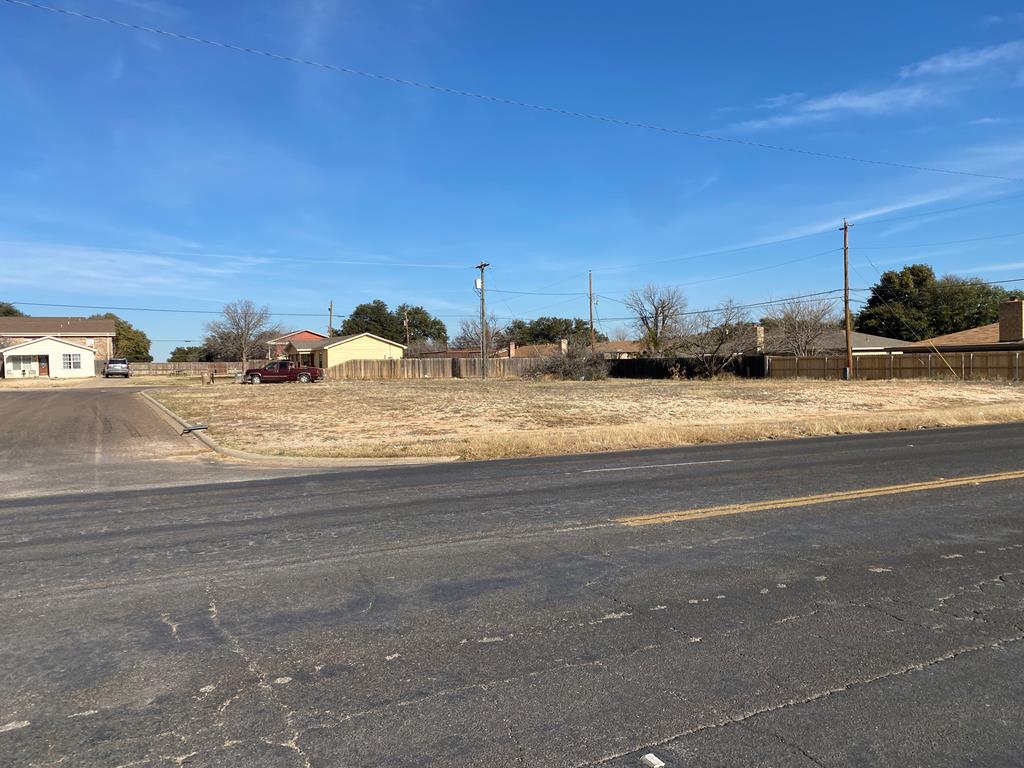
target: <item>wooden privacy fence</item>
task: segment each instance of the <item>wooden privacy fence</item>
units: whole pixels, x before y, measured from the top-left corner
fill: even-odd
[[[466,358],[421,358],[415,359],[381,360],[352,360],[333,366],[326,371],[326,379],[332,380],[414,379],[480,378],[482,368],[480,359]],[[493,358],[488,360],[488,378],[520,378],[537,364],[535,359]]]
[[[657,357],[655,358],[644,358],[622,359],[609,361],[609,376],[613,378],[636,378],[640,379],[701,378],[708,366],[702,366],[699,360],[693,357]],[[767,357],[763,355],[738,355],[729,359],[722,369],[722,373],[728,373],[744,378],[764,378]]]
[[[225,375],[244,370],[242,362],[132,362],[130,366],[132,372],[137,375],[199,375],[205,372],[210,372],[216,375]],[[263,366],[263,361],[249,361],[248,368]],[[97,361],[96,365],[97,373],[101,373],[104,363]]]
[[[1020,381],[1022,372],[1022,353],[1010,351],[998,352],[913,353],[860,356],[854,357],[853,378],[862,380],[915,379],[1001,380]],[[768,377],[778,379],[796,378],[841,379],[846,365],[846,356],[803,357],[773,356],[768,359]]]
[[[492,358],[487,360],[487,377],[497,379],[522,378],[536,367],[543,360],[536,358]],[[481,378],[482,368],[482,361],[478,358],[455,358],[451,360],[454,378]]]
[[[338,380],[351,379],[360,380],[383,379],[408,379],[453,378],[453,360],[445,358],[436,359],[357,360],[351,360],[328,368],[325,373],[328,380]]]

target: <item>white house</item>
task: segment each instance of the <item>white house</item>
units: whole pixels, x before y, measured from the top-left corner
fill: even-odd
[[[0,349],[0,354],[4,378],[40,377],[59,378],[85,378],[95,376],[95,349],[53,337],[44,337]]]

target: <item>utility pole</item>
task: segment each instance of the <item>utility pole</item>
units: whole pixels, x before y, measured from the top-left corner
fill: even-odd
[[[590,340],[591,354],[596,355],[596,338],[594,324],[594,305],[593,286],[592,269],[589,272],[589,299],[590,321]]]
[[[329,313],[328,332],[327,336],[331,336],[333,332],[333,300],[331,300],[329,306]]]
[[[844,281],[844,304],[847,369],[846,379],[852,379],[853,373],[852,328],[850,305],[849,260],[849,224],[844,217],[842,229],[843,235]]]
[[[410,338],[409,315],[407,307],[404,311],[404,325],[406,346],[408,350],[410,343]]]
[[[480,277],[478,281],[478,288],[480,292],[480,318],[481,346],[480,350],[481,356],[481,379],[487,379],[487,341],[488,333],[486,317],[485,292],[485,269],[490,266],[487,262],[482,262],[475,267],[480,270]]]

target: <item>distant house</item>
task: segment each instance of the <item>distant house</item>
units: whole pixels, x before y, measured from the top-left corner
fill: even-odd
[[[77,344],[66,339],[49,336],[26,341],[0,349],[0,358],[3,377],[7,379],[18,378],[85,378],[95,376],[96,351],[92,348]]]
[[[1019,298],[1001,303],[998,322],[906,345],[891,351],[898,352],[975,352],[998,351],[1024,351],[1024,303]]]
[[[288,342],[285,351],[287,358],[297,363],[326,369],[350,360],[373,360],[400,359],[404,357],[406,347],[396,342],[368,333],[354,334],[356,335],[325,338],[313,340],[295,340]]]
[[[328,335],[307,329],[302,329],[271,339],[267,342],[268,348],[268,359],[272,360],[285,357],[288,344],[293,341],[304,342],[327,339]]]
[[[851,335],[851,344],[854,356],[882,355],[909,344],[910,342],[853,331]],[[816,350],[815,354],[820,356],[845,355],[846,351],[846,335],[844,329],[836,329],[824,333],[815,343]],[[766,352],[773,355],[783,355],[788,354],[782,342],[770,329],[765,335],[763,344]]]
[[[514,342],[510,342],[507,348],[499,352],[496,356],[522,358],[548,357],[566,354],[569,348],[569,340],[561,339],[559,343],[527,345],[519,345]],[[595,343],[593,352],[607,359],[624,359],[638,356],[641,351],[641,346],[639,342],[627,341],[607,341]],[[591,348],[589,343],[585,343],[580,347],[589,353]]]
[[[79,317],[0,317],[0,344],[8,348],[28,342],[48,338],[60,339],[93,351],[96,361],[103,362],[114,356],[114,343],[116,332],[115,322],[111,319],[90,319]]]

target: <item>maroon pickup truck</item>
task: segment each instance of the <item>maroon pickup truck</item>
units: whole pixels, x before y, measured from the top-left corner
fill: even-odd
[[[292,382],[309,383],[323,379],[324,373],[322,369],[314,367],[305,367],[286,360],[268,362],[263,368],[249,369],[245,371],[244,379],[247,383],[254,384],[280,382]]]

